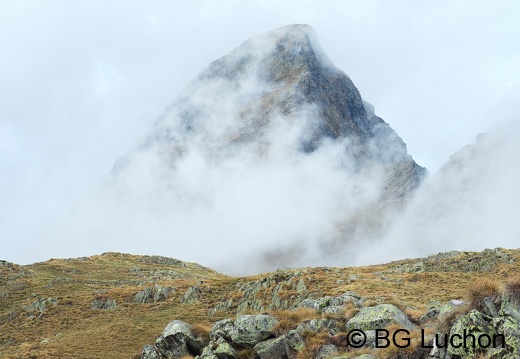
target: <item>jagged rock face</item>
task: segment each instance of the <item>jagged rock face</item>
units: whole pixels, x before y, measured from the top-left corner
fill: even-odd
[[[348,76],[333,65],[321,48],[312,29],[305,25],[291,25],[251,38],[227,55],[215,61],[192,80],[158,120],[137,147],[115,164],[112,179],[125,190],[117,199],[116,213],[122,197],[144,213],[144,208],[153,207],[152,230],[169,241],[173,238],[185,246],[200,241],[195,251],[211,242],[207,252],[221,258],[214,265],[227,272],[256,272],[289,265],[299,266],[345,262],[345,242],[372,240],[364,233],[377,236],[388,213],[393,213],[421,182],[427,172],[408,155],[404,142],[382,119],[376,116],[373,107],[364,101]],[[165,218],[165,223],[156,224],[157,218]],[[127,222],[147,222],[141,218]]]
[[[417,165],[407,153],[406,146],[399,136],[380,118],[375,115],[373,107],[363,101],[356,87],[346,74],[334,66],[320,47],[313,30],[308,25],[290,25],[250,39],[229,54],[213,62],[190,83],[157,122],[142,145],[142,149],[157,146],[164,159],[172,164],[195,144],[200,151],[213,158],[227,157],[252,147],[256,156],[265,157],[273,154],[274,141],[285,141],[279,138],[273,138],[273,127],[283,126],[287,131],[292,150],[308,153],[312,152],[328,141],[342,141],[345,153],[340,166],[355,172],[374,166],[385,169],[388,173],[384,190],[386,195],[399,197],[406,196],[419,184],[426,173],[425,169]],[[115,169],[121,169],[129,157],[116,164]]]

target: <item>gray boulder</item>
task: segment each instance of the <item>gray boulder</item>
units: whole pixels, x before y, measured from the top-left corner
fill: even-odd
[[[303,338],[297,330],[292,330],[287,333],[277,338],[266,340],[255,345],[254,350],[261,359],[291,359],[296,358],[297,353],[303,349],[305,345]]]
[[[302,334],[305,331],[317,332],[326,331],[331,335],[335,335],[342,331],[343,328],[340,327],[340,323],[336,320],[330,319],[320,318],[322,319],[314,319],[305,321],[298,325],[295,330]]]
[[[114,310],[116,307],[116,300],[109,297],[98,297],[98,298],[93,299],[91,308],[93,309],[97,309]]]
[[[310,299],[305,299],[301,301],[298,306],[299,307],[309,308],[318,310],[319,308],[319,304],[318,300]]]
[[[155,285],[157,286],[149,287],[140,291],[135,295],[134,299],[134,303],[138,304],[147,303],[153,303],[165,301],[168,297],[172,291],[172,288],[168,287],[163,287]]]
[[[234,327],[233,322],[229,319],[224,319],[215,323],[212,328],[209,334],[209,336],[211,341],[215,341],[220,337],[224,338],[226,340],[230,340],[231,338],[231,333]]]
[[[396,306],[389,304],[381,304],[376,306],[362,308],[359,313],[349,320],[346,325],[346,330],[349,331],[353,329],[359,329],[365,331],[379,329],[384,329],[390,325],[395,324],[405,329],[412,330],[417,328],[402,311]]]
[[[274,336],[273,330],[278,322],[274,317],[264,314],[259,315],[243,315],[238,317],[235,322],[233,328],[230,332],[232,342],[242,346],[252,346],[264,340]]]
[[[203,345],[196,339],[191,330],[191,325],[179,320],[174,320],[167,325],[160,337],[157,338],[156,342],[156,346],[161,355],[169,359],[177,359],[189,355],[199,355],[202,351]]]
[[[36,301],[33,302],[29,305],[25,307],[26,310],[32,314],[39,313],[40,317],[49,307],[49,306],[56,307],[58,303],[56,298],[50,297],[48,298],[41,298]]]
[[[180,299],[181,304],[182,303],[191,303],[189,304],[196,302],[199,298],[203,291],[201,287],[197,286],[192,286],[188,288],[188,289]]]
[[[236,359],[238,354],[235,348],[221,337],[219,337],[216,341],[210,342],[208,346],[204,347],[200,356],[199,359]]]
[[[363,304],[364,299],[356,293],[351,291],[348,291],[343,294],[334,298],[330,299],[329,305],[332,306],[342,306],[351,303],[355,306],[360,308]]]
[[[317,358],[315,359],[326,359],[338,353],[338,349],[335,345],[331,344],[326,344],[322,346],[321,346],[317,352],[315,357]]]
[[[434,302],[432,306],[428,310],[425,314],[420,317],[419,322],[422,324],[435,319],[441,319],[445,317],[451,313],[455,310],[468,304],[461,300],[451,300],[443,305],[438,302]]]
[[[144,345],[141,355],[141,359],[161,359],[161,355],[160,354],[157,350],[155,346],[147,344],[148,345]]]
[[[237,352],[235,348],[229,343],[224,340],[223,338],[219,338],[212,346],[213,346],[213,353],[220,359],[236,359],[237,357]]]

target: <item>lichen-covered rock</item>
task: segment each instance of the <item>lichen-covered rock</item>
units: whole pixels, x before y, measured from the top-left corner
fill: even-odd
[[[331,344],[326,344],[321,346],[318,350],[315,355],[316,359],[324,359],[329,358],[333,355],[338,353],[338,349],[335,345]]]
[[[520,307],[516,304],[510,303],[508,298],[504,298],[502,302],[499,314],[500,321],[494,319],[494,324],[499,327],[499,332],[504,335],[506,347],[504,350],[500,350],[501,353],[509,353],[510,357],[520,358]]]
[[[236,359],[238,354],[235,348],[231,344],[227,342],[221,337],[215,341],[210,343],[205,347],[204,347],[200,356],[196,357],[198,359]]]
[[[458,319],[458,320],[451,329],[449,335],[453,340],[453,345],[450,343],[448,351],[450,355],[457,355],[464,359],[476,358],[477,351],[482,349],[479,343],[478,338],[482,336],[488,336],[491,338],[498,333],[492,323],[492,318],[488,318],[483,314],[473,309],[471,312]],[[477,340],[473,341],[469,335],[473,336]],[[468,338],[466,340],[462,338]]]
[[[149,287],[138,292],[137,293],[134,298],[134,304],[151,303],[164,302],[168,297],[172,291],[172,288],[168,287],[162,287],[158,285],[153,286],[155,287]]]
[[[520,358],[520,310],[517,305],[512,305],[506,296],[501,303],[499,311],[491,310],[494,314],[484,313],[474,310],[458,319],[450,331],[450,339],[456,335],[462,338],[466,337],[466,341],[454,339],[456,345],[449,345],[448,350],[449,354],[458,356],[463,359],[474,358],[479,352],[484,353],[488,357],[503,359],[516,359]],[[470,334],[475,337],[475,341],[467,335]],[[462,341],[462,345],[458,346]]]
[[[220,337],[224,338],[226,340],[230,340],[231,338],[231,334],[230,334],[234,327],[233,322],[229,319],[222,319],[224,320],[217,321],[213,326],[209,334],[209,336],[211,341],[215,341]]]
[[[188,303],[190,304],[196,302],[199,298],[202,292],[203,291],[201,287],[197,286],[192,286],[188,288],[188,289],[180,299],[181,304],[182,303]]]
[[[277,338],[271,339],[258,343],[254,348],[257,355],[262,359],[275,359],[279,358],[281,359],[286,358],[291,359],[296,358],[297,352],[303,350],[305,343],[298,330],[292,330],[287,333]]]
[[[91,308],[94,309],[98,309],[113,310],[115,309],[117,304],[115,299],[105,296],[95,298],[92,302],[92,304]]]
[[[334,298],[330,299],[329,305],[332,306],[341,306],[350,303],[357,307],[361,307],[363,304],[363,298],[356,293],[351,291],[348,291],[343,294]]]
[[[134,303],[138,304],[147,303],[153,303],[165,301],[168,297],[172,291],[172,287],[163,287],[156,285],[157,286],[149,287],[140,291],[135,295],[134,299]]]
[[[223,338],[219,338],[212,346],[213,346],[213,353],[220,359],[236,359],[237,357],[237,352],[235,348],[229,343],[224,340]]]
[[[161,359],[161,357],[155,346],[147,344],[143,347],[141,355],[141,359]]]
[[[326,331],[331,335],[335,335],[341,332],[342,330],[340,322],[336,320],[330,319],[320,318],[322,319],[314,319],[305,321],[301,323],[294,329],[301,333],[305,331],[317,332]]]
[[[339,306],[328,306],[324,308],[322,312],[326,314],[332,314],[330,315],[338,314],[342,313],[345,309],[346,308],[342,305],[337,305]]]
[[[200,355],[195,357],[195,359],[218,359],[218,358],[213,352],[209,346],[205,346],[207,347],[204,347]]]
[[[305,299],[301,301],[298,306],[299,307],[309,308],[318,310],[319,309],[319,305],[318,300],[312,299]]]
[[[230,333],[231,339],[234,343],[244,346],[252,346],[264,340],[274,336],[273,331],[274,328],[278,322],[275,318],[269,315],[263,314],[261,315],[244,315],[240,316],[235,320],[233,328]]]
[[[461,300],[449,300],[446,304],[442,304],[439,302],[433,302],[431,307],[427,311],[425,314],[420,317],[419,322],[422,324],[435,319],[440,319],[445,317],[457,309],[467,305],[467,303]]]
[[[390,325],[395,324],[405,329],[412,330],[416,328],[416,327],[402,311],[394,305],[388,304],[381,304],[376,306],[362,308],[359,313],[349,320],[346,325],[346,330],[348,331],[354,329],[367,330],[384,329]]]
[[[157,338],[156,342],[156,346],[161,355],[169,359],[178,359],[184,356],[191,355],[198,355],[202,352],[203,345],[196,339],[191,330],[191,325],[179,320],[174,320],[167,325],[160,337]]]
[[[41,298],[36,301],[33,302],[29,305],[25,307],[26,310],[31,313],[38,313],[42,314],[45,310],[49,308],[49,305],[56,307],[58,303],[56,298],[50,297],[48,298]]]

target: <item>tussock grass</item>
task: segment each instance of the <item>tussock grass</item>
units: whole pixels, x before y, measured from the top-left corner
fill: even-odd
[[[311,359],[315,358],[318,351],[322,346],[330,341],[329,335],[325,332],[315,332],[306,330],[302,332],[302,336],[305,342],[305,348],[296,354],[296,359]]]
[[[274,311],[270,313],[273,316],[278,320],[278,322],[273,331],[277,337],[282,335],[293,329],[301,323],[307,320],[317,319],[321,317],[320,313],[313,309],[309,308],[297,308],[293,310],[284,310]]]
[[[210,340],[210,336],[209,335],[211,330],[210,326],[198,323],[195,323],[191,325],[191,330],[193,334],[197,337],[201,338],[204,345],[208,344]]]
[[[474,309],[483,312],[486,310],[486,306],[484,300],[487,297],[501,298],[501,292],[499,284],[495,281],[488,279],[477,279],[474,283],[469,289],[468,293],[470,309]]]
[[[515,278],[506,283],[504,288],[504,292],[508,297],[511,303],[513,303],[517,305],[520,305],[520,276],[519,276]]]

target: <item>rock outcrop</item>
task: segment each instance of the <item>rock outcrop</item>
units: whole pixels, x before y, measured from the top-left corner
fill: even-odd
[[[348,76],[334,65],[323,51],[312,28],[307,25],[289,25],[250,39],[229,54],[213,62],[192,81],[165,112],[143,144],[143,148],[150,148],[158,145],[171,163],[184,154],[191,142],[196,141],[200,150],[229,156],[228,150],[236,151],[245,145],[270,146],[269,129],[273,124],[294,122],[304,129],[295,139],[300,150],[307,153],[315,151],[329,140],[344,142],[345,167],[357,171],[374,166],[383,166],[388,174],[385,189],[386,196],[399,198],[407,195],[420,183],[426,172],[424,168],[418,166],[408,154],[404,142],[382,119],[375,115],[374,108],[362,99],[358,90]],[[123,171],[126,163],[132,160],[128,155],[114,167],[114,171]]]
[[[331,304],[342,306],[350,302],[362,307],[364,299],[351,291],[337,297],[324,297],[316,300],[312,308],[325,317],[306,320],[291,328],[286,328],[280,332],[279,322],[284,320],[283,316],[278,319],[268,314],[238,316],[235,320],[225,319],[216,322],[209,333],[209,343],[204,343],[191,332],[190,325],[180,321],[172,321],[157,340],[155,346],[144,345],[141,359],[170,358],[180,358],[184,355],[197,355],[196,359],[236,359],[244,356],[263,359],[294,359],[302,356],[317,358],[366,358],[385,357],[385,348],[397,344],[377,337],[377,331],[384,329],[394,330],[399,329],[407,330],[409,335],[420,332],[421,340],[409,347],[411,342],[401,348],[403,356],[393,349],[391,358],[442,359],[472,359],[483,353],[486,357],[498,359],[517,359],[520,355],[520,284],[516,283],[507,287],[502,294],[484,298],[479,306],[480,310],[469,310],[468,304],[460,300],[451,300],[444,304],[435,303],[415,325],[406,314],[394,305],[390,304],[363,307],[350,318],[344,315],[331,319],[326,317],[325,309]],[[425,334],[424,328],[435,329],[436,335]],[[354,355],[359,347],[370,354]],[[362,335],[354,338],[353,333]]]

